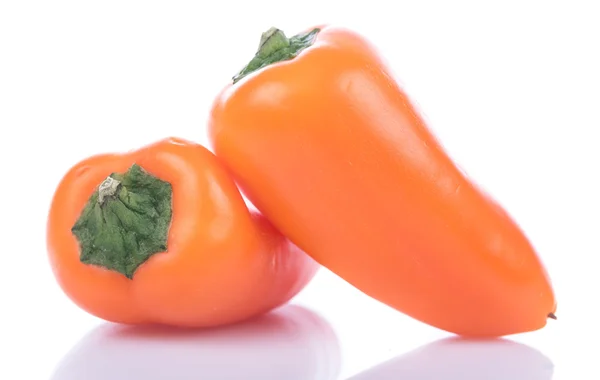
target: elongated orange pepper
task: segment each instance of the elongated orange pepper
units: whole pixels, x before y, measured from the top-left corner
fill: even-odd
[[[257,54],[215,100],[209,121],[210,140],[216,154],[234,175],[246,195],[283,233],[319,262],[367,294],[425,323],[456,334],[475,336],[497,336],[534,330],[544,327],[548,317],[554,317],[556,304],[550,280],[542,263],[522,230],[500,205],[468,179],[455,164],[429,129],[372,45],[361,35],[343,28],[325,26],[310,29],[288,39],[281,30],[273,28],[263,34]]]
[[[179,326],[213,326],[237,322],[268,311],[286,302],[298,293],[313,277],[318,265],[284,237],[259,213],[249,211],[234,182],[212,153],[200,145],[171,137],[127,153],[97,155],[83,161],[71,168],[58,186],[50,208],[47,229],[48,252],[54,274],[65,293],[78,305],[89,313],[109,321],[131,324],[165,324]]]

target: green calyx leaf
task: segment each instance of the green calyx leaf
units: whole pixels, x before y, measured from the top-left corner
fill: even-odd
[[[80,261],[85,264],[98,266],[118,272],[131,279],[138,268],[153,255],[167,250],[167,239],[172,217],[172,185],[151,175],[135,163],[125,174],[113,173],[99,185],[98,190],[93,193],[76,223],[72,228],[72,232],[78,240],[80,248]]]
[[[300,52],[313,44],[320,29],[316,28],[306,33],[302,33],[289,38],[285,36],[284,32],[276,28],[271,28],[262,34],[258,51],[252,60],[237,74],[232,78],[234,84],[246,76],[254,72],[274,63],[295,58]]]

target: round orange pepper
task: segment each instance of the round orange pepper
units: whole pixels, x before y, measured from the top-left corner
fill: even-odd
[[[62,289],[74,302],[89,313],[109,321],[130,324],[165,324],[179,326],[213,326],[237,322],[270,310],[288,301],[308,283],[315,273],[318,265],[284,237],[259,213],[249,211],[234,182],[212,153],[202,146],[180,139],[171,138],[159,141],[128,153],[97,155],[80,162],[67,173],[58,186],[50,208],[47,227],[47,244],[52,269]]]
[[[286,236],[319,262],[365,293],[421,321],[456,334],[475,336],[499,336],[542,328],[557,308],[549,278],[536,252],[517,224],[502,207],[467,178],[446,153],[370,42],[355,32],[343,28],[324,26],[309,29],[288,39],[282,31],[273,28],[263,34],[259,50],[252,60],[215,99],[209,122],[210,140],[216,154],[234,175],[243,192]]]

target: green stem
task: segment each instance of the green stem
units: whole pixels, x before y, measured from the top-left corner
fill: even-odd
[[[285,36],[284,32],[279,29],[273,27],[262,34],[258,50],[253,59],[237,74],[233,78],[233,83],[236,83],[244,77],[254,72],[274,63],[295,58],[301,51],[309,47],[314,43],[316,36],[320,30],[316,28],[306,33],[301,33],[289,38]]]
[[[72,228],[72,232],[78,240],[80,248],[80,261],[85,264],[98,266],[118,272],[131,279],[138,267],[156,253],[167,251],[167,239],[172,217],[172,189],[171,184],[155,177],[145,171],[139,165],[133,164],[125,174],[113,173],[102,182],[90,198],[78,220]]]

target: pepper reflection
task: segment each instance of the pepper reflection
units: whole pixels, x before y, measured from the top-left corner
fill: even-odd
[[[372,368],[353,377],[348,380],[385,380],[394,379],[429,380],[551,380],[553,375],[553,363],[546,357],[536,350],[525,345],[503,339],[485,340],[480,341],[457,338],[451,338],[434,342]]]
[[[337,339],[332,329],[326,321],[311,311],[295,305],[287,305],[275,311],[244,323],[215,329],[199,330],[188,330],[152,327],[136,327],[104,324],[89,333],[65,356],[53,375],[52,380],[101,380],[215,379],[337,380],[340,369],[340,351]]]

